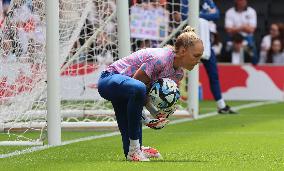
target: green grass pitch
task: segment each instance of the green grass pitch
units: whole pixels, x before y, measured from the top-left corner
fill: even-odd
[[[176,170],[255,170],[284,170],[284,102],[275,104],[240,110],[238,115],[220,115],[212,117],[174,125],[169,125],[162,130],[153,130],[147,129],[143,131],[143,144],[157,148],[163,156],[165,160],[152,160],[151,162],[141,163],[129,162],[125,161],[122,151],[120,136],[115,136],[76,143],[12,157],[8,158],[0,159],[0,170],[81,170],[153,170],[157,171]],[[215,104],[211,102],[203,102],[201,105],[201,112],[205,113],[215,110]],[[76,132],[73,137],[94,135],[94,132]],[[6,147],[0,147],[0,152],[7,153]],[[64,135],[66,139],[71,139],[73,132],[68,135]],[[241,102],[236,102],[231,105],[239,105]]]

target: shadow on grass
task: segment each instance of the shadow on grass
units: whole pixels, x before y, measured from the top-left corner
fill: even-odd
[[[210,161],[193,160],[185,160],[187,159],[176,160],[168,159],[170,160],[154,159],[150,159],[150,162],[139,162],[129,161],[125,159],[121,159],[115,160],[116,159],[112,160],[98,160],[95,162],[120,162],[135,163],[206,163]]]
[[[172,163],[180,163],[178,162],[184,163],[188,163],[186,162],[193,163],[204,163],[209,161],[194,160],[152,160],[149,162],[156,162],[167,163],[165,162]]]
[[[155,159],[151,159],[150,162],[137,162],[129,161],[125,159],[126,160],[113,160],[110,162],[122,162],[137,163],[206,163],[209,161],[193,160],[165,160]],[[100,162],[104,162],[107,160],[104,160]]]

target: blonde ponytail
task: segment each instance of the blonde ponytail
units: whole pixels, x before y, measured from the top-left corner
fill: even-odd
[[[186,26],[183,30],[181,34],[176,38],[176,41],[174,45],[175,46],[175,50],[177,50],[181,47],[183,47],[194,46],[195,42],[200,41],[201,41],[201,40],[197,34],[196,33],[194,28],[190,26]]]

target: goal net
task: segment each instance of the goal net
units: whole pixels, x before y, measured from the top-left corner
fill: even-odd
[[[98,126],[103,123],[107,126],[113,125],[114,117],[110,115],[110,105],[100,97],[97,91],[96,85],[100,72],[109,64],[117,59],[117,40],[115,8],[115,2],[111,0],[106,1],[98,0],[60,0],[59,24],[60,44],[61,84],[61,104],[62,126],[84,127],[85,126],[77,123],[87,123],[84,125],[90,125],[99,122]],[[1,30],[0,43],[0,129],[6,133],[10,140],[32,140],[27,136],[29,131],[39,131],[41,136],[39,139],[43,139],[46,126],[46,97],[47,85],[45,43],[46,43],[45,1],[41,0],[13,0],[10,5],[10,9],[5,19]],[[18,130],[22,133],[13,133]]]
[[[105,128],[116,126],[114,115],[111,104],[100,97],[97,91],[97,83],[100,73],[109,64],[118,59],[118,52],[116,7],[115,0],[59,0],[59,19],[60,53],[59,59],[61,67],[61,106],[62,128]],[[45,3],[48,1],[40,0],[12,0],[6,18],[1,26],[0,41],[0,133],[0,144],[10,145],[13,140],[24,142],[29,141],[36,142],[42,142],[46,136],[47,93],[46,56],[45,52],[46,40]],[[130,17],[131,43],[132,51],[147,47],[158,47],[170,42],[182,26],[182,20],[177,22],[174,18],[175,11],[170,9],[181,5],[174,2],[156,3],[150,0],[149,2],[139,3],[131,3],[130,8]],[[179,114],[186,115],[188,111],[182,110]],[[145,24],[141,17],[151,22]],[[36,136],[31,132],[39,132]],[[143,30],[142,26],[147,26]]]

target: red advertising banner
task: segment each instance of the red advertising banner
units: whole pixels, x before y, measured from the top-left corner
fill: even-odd
[[[219,76],[223,98],[229,100],[284,100],[284,66],[272,66],[266,65],[264,66],[241,65],[232,65],[218,64]],[[92,64],[79,63],[81,64],[75,64],[66,69],[61,75],[61,95],[63,100],[77,100],[100,99],[96,86],[100,73],[105,67]],[[0,77],[0,103],[9,100],[26,93],[31,93],[33,89],[37,87],[37,83],[45,78],[38,73],[40,66],[17,63],[19,64],[6,64],[6,68],[1,68]],[[213,97],[210,90],[210,86],[206,72],[203,65],[200,65],[200,84],[201,86],[203,99],[212,101]],[[181,91],[187,94],[185,90],[182,89],[185,85],[181,86],[180,85]]]
[[[264,65],[260,66],[246,65],[234,65],[218,64],[219,77],[221,86],[222,95],[224,99],[231,100],[284,100],[284,66],[278,66]],[[202,86],[203,95],[203,99],[208,100],[212,100],[213,98],[212,94],[211,94],[209,81],[205,70],[203,65],[200,65],[200,82]]]

